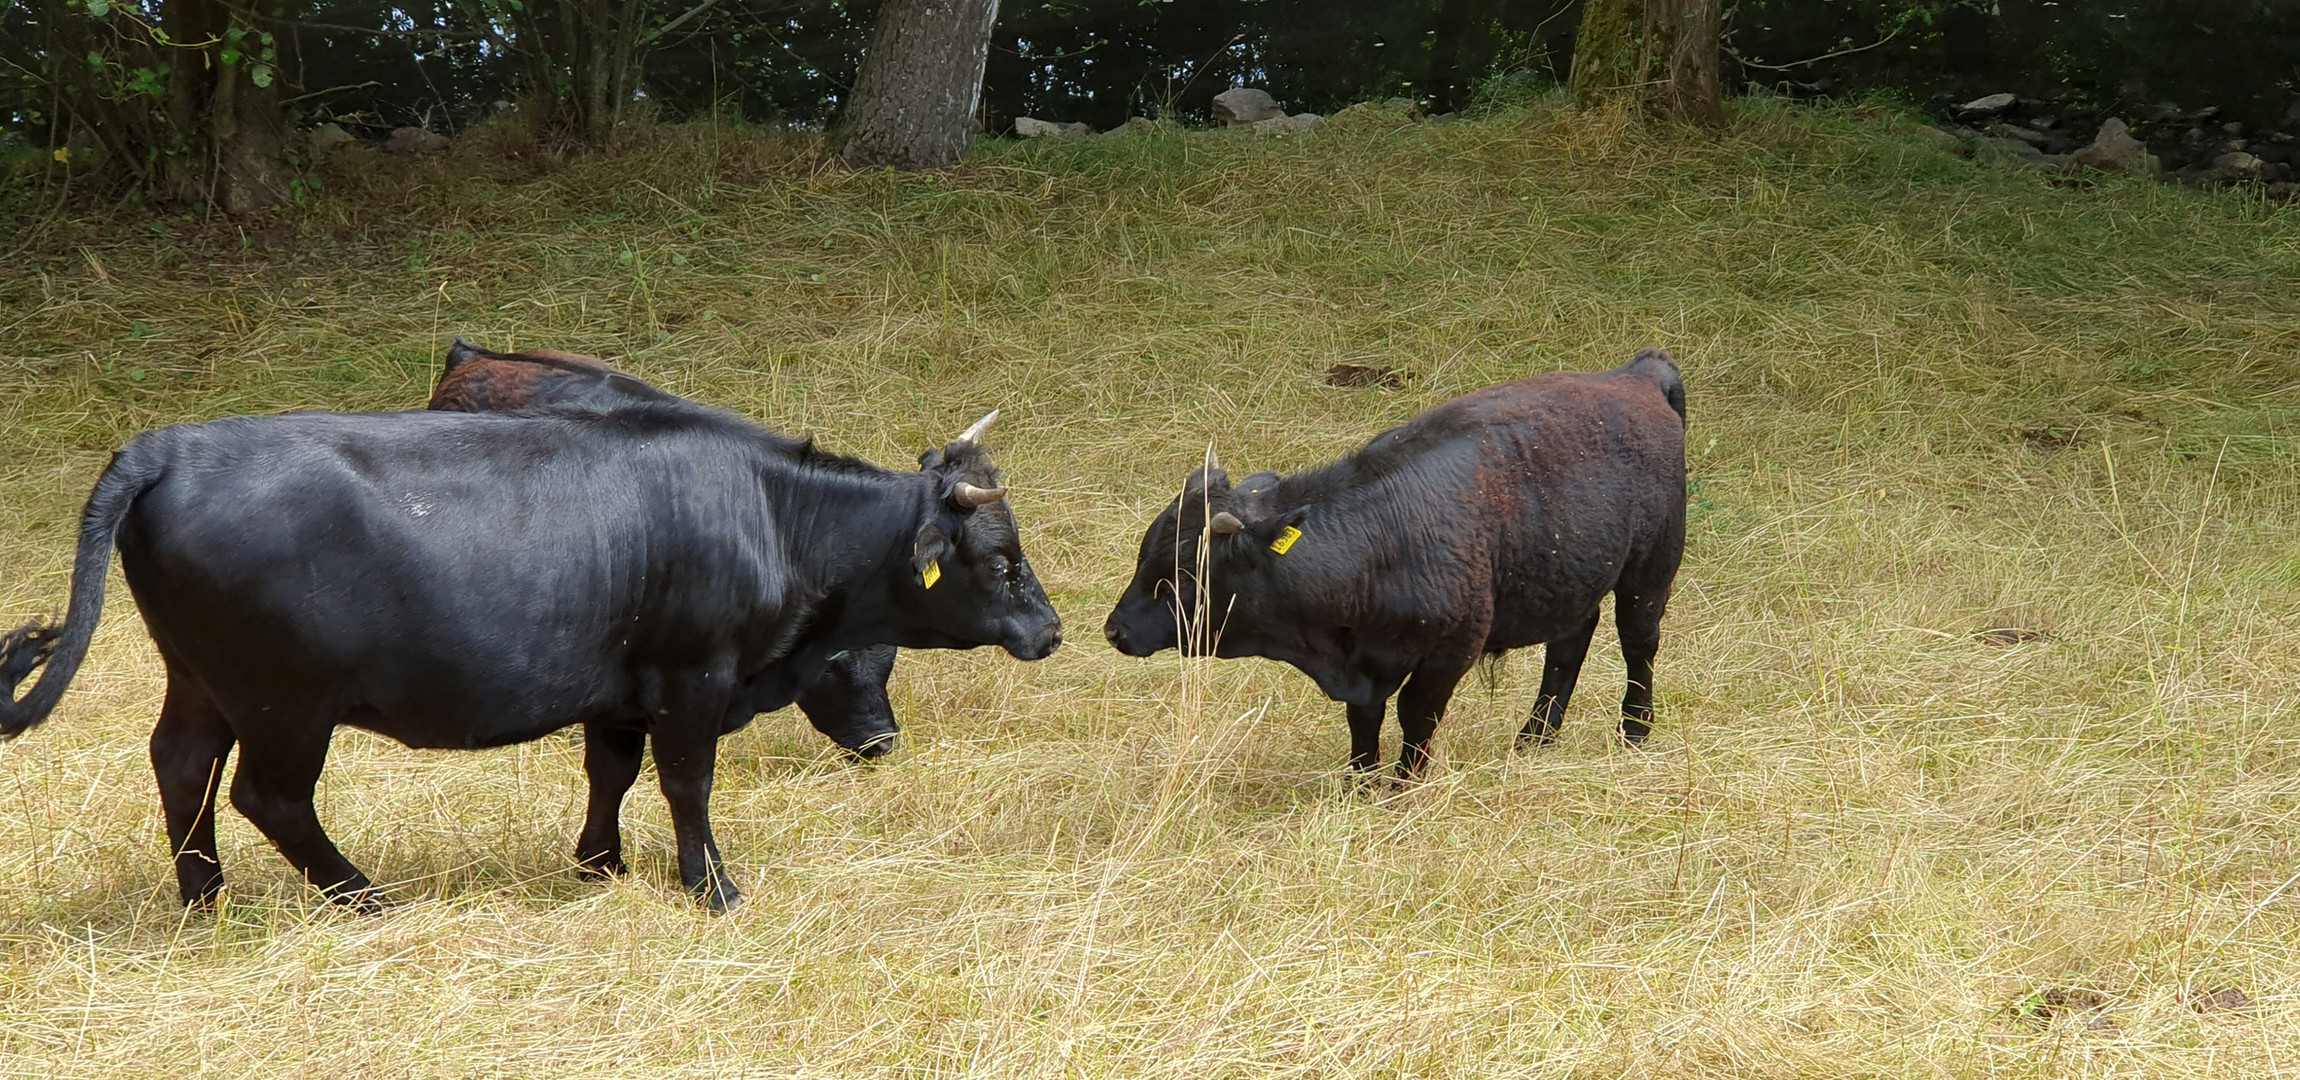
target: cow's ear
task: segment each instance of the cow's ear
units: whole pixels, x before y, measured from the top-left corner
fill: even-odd
[[[1227,492],[1230,488],[1230,482],[1225,470],[1213,465],[1208,465],[1192,472],[1185,485],[1185,494],[1214,493]]]
[[[1304,523],[1309,515],[1309,507],[1304,506],[1253,523],[1249,528],[1251,535],[1264,548],[1273,554],[1282,556],[1291,552],[1296,544],[1303,541],[1306,534]]]
[[[930,449],[923,453],[919,459],[921,471],[930,471],[942,465],[945,460],[944,452],[939,449]]]
[[[938,524],[930,522],[920,528],[914,542],[913,568],[924,587],[931,589],[942,573],[941,563],[955,552],[955,548]]]

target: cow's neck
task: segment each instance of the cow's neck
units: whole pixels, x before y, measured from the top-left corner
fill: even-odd
[[[786,486],[777,519],[784,523],[794,602],[806,607],[806,624],[792,640],[789,656],[822,660],[843,649],[876,642],[862,640],[889,616],[894,584],[912,572],[910,552],[936,492],[935,479],[925,473],[849,472],[810,477],[807,483]]]

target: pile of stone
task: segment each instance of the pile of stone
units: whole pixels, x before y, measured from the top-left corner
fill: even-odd
[[[2300,161],[2300,102],[2284,115],[2280,130],[2247,134],[2241,122],[2219,122],[2217,107],[2187,112],[2167,103],[2133,110],[2133,122],[2114,116],[2097,121],[2092,111],[2001,93],[1962,102],[1937,102],[1946,121],[1939,137],[1947,149],[2024,168],[2067,173],[2100,172],[2148,175],[2200,187],[2257,185],[2274,198],[2300,198],[2300,187],[2295,186],[2295,167]]]

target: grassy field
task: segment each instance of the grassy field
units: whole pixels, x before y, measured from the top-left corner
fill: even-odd
[[[740,129],[671,129],[628,155],[541,172],[479,144],[419,165],[357,155],[329,164],[319,200],[274,222],[65,225],[0,275],[0,622],[61,606],[76,512],[107,452],[142,427],[251,411],[418,406],[449,338],[600,353],[664,386],[897,467],[995,405],[1008,417],[990,441],[1072,645],[1032,666],[990,652],[905,655],[893,684],[905,748],[879,767],[848,766],[792,712],[767,716],[723,745],[715,821],[749,905],[712,919],[676,891],[663,801],[644,777],[629,803],[635,876],[598,887],[568,870],[583,799],[577,738],[474,754],[417,753],[347,730],[321,783],[321,814],[348,855],[406,902],[380,918],[328,910],[236,813],[220,817],[231,900],[216,914],[179,914],[144,748],[163,680],[123,589],[64,706],[0,756],[0,1076],[1920,1077],[2274,1076],[2300,1059],[2300,212],[2135,180],[2066,187],[1945,157],[1897,115],[1749,104],[1723,135],[1644,130],[1543,105],[1435,128],[1371,115],[1285,141],[1224,132],[988,146],[944,177],[817,172],[806,143]],[[1558,746],[1513,752],[1540,670],[1520,654],[1455,698],[1430,782],[1396,793],[1345,782],[1346,726],[1303,676],[1264,661],[1127,660],[1097,640],[1145,523],[1210,446],[1234,472],[1316,463],[1457,392],[1542,371],[1612,367],[1648,343],[1672,349],[1689,384],[1693,535],[1659,657],[1659,723],[1648,750],[1611,739],[1622,669],[1605,628]],[[1321,377],[1337,361],[1401,369],[1402,388],[1333,388]]]

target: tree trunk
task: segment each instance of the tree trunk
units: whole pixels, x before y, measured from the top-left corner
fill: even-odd
[[[1580,104],[1624,103],[1652,114],[1712,125],[1723,123],[1719,55],[1722,0],[1587,0],[1575,48],[1570,88]]]
[[[208,43],[198,51],[175,58],[167,108],[177,132],[204,132],[207,153],[186,159],[160,179],[158,194],[168,198],[203,201],[233,215],[282,204],[287,200],[287,172],[283,157],[283,126],[276,74],[266,44],[220,0],[167,0],[161,17],[172,41]],[[266,69],[260,80],[251,73],[261,64]]]
[[[886,0],[875,26],[842,122],[840,155],[851,166],[861,168],[886,166],[912,171],[947,167],[958,162],[974,133],[991,31],[996,19],[999,0]]]

